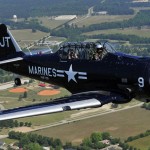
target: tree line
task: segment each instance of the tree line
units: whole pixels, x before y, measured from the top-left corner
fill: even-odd
[[[30,122],[18,122],[17,120],[13,121],[15,120],[8,120],[4,121],[0,121],[0,127],[1,129],[5,128],[9,128],[20,127],[24,126],[31,127],[32,125],[32,123]]]
[[[145,44],[141,45],[138,44],[134,45],[125,45],[119,44],[116,46],[116,50],[122,52],[129,54],[131,54],[137,56],[150,56],[150,45],[143,45]],[[121,43],[120,41],[119,43]]]
[[[131,136],[126,139],[128,140],[125,140],[125,143],[133,141],[144,137],[150,136],[150,130],[148,130],[144,133],[142,133],[140,134],[135,136]]]
[[[90,7],[94,6],[94,11],[97,12],[102,11],[106,11],[111,15],[129,15],[134,14],[134,10],[131,8],[138,7],[148,7],[150,6],[150,2],[144,3],[132,3],[132,0],[125,0],[127,1],[121,0],[104,0],[106,1],[100,0],[91,0],[93,1],[85,0],[64,0],[66,1],[58,0],[47,0],[41,1],[43,0],[37,0],[35,4],[35,0],[26,0],[22,1],[18,0],[1,0],[0,11],[0,18],[11,18],[15,14],[20,18],[25,18],[41,16],[48,16],[67,15],[80,15],[87,14],[88,10]]]
[[[150,38],[140,37],[135,35],[131,35],[117,34],[101,34],[97,35],[87,36],[87,38],[102,39],[119,40],[117,41],[129,41],[131,45],[132,44],[149,44],[150,42]]]
[[[130,8],[132,4],[132,0],[128,0],[124,1],[125,0],[118,0],[120,1],[116,0],[111,1],[113,0],[105,0],[104,2],[100,4],[95,6],[94,9],[94,11],[98,12],[101,11],[107,11],[108,14],[113,15],[130,15],[134,14],[134,10],[131,8]]]
[[[99,0],[92,0],[93,1],[85,0],[63,0],[64,1],[60,0],[36,0],[36,2],[33,0],[26,0],[22,1],[18,0],[1,0],[0,11],[0,18],[12,18],[12,17],[14,14],[18,16],[20,18],[25,18],[41,16],[48,16],[67,15],[80,15],[87,14],[88,10],[88,8],[93,6],[99,4]],[[101,1],[103,0],[100,0]]]
[[[108,145],[101,142],[103,140],[110,140],[110,134],[107,132],[100,133],[98,132],[94,132],[94,134],[93,132],[89,138],[87,138],[83,139],[82,143],[81,144],[78,148],[79,150],[88,149],[101,149],[107,147]]]
[[[10,131],[9,134],[9,138],[18,140],[18,142],[14,144],[25,150],[26,150],[27,148],[31,150],[33,149],[28,147],[33,147],[37,149],[41,150],[43,146],[50,147],[51,149],[52,150],[71,149],[82,150],[101,149],[109,146],[119,144],[120,148],[121,146],[123,150],[128,150],[126,149],[132,150],[136,150],[138,149],[131,146],[130,146],[126,143],[122,142],[119,138],[112,138],[108,132],[104,132],[100,133],[101,132],[95,132],[90,135],[90,137],[86,138],[84,138],[81,144],[77,146],[75,146],[70,142],[66,142],[64,145],[60,139],[55,139],[43,136],[37,134],[29,133],[24,133],[12,131]],[[102,141],[104,140],[107,140],[111,143],[105,144]]]
[[[142,108],[144,108],[148,110],[150,110],[150,102],[148,103],[144,103],[142,106]]]
[[[13,30],[18,29],[32,29],[34,31],[38,30],[44,32],[50,32],[50,29],[42,25],[41,24],[37,19],[28,20],[26,19],[22,21],[16,22],[6,19],[0,19],[0,23],[1,21],[2,23],[7,25],[11,27],[10,28]]]
[[[90,138],[85,138],[79,146],[73,146],[71,142],[67,142],[63,145],[60,139],[55,139],[43,136],[37,134],[29,133],[24,133],[12,131],[10,131],[9,134],[9,138],[11,139],[15,139],[19,141],[19,142],[15,144],[24,150],[26,150],[26,148],[29,144],[30,143],[34,143],[42,148],[44,146],[48,146],[53,150],[53,149],[57,150],[61,150],[62,148],[66,149],[69,148],[73,148],[78,150],[91,149],[91,148],[95,149],[99,148],[103,148],[109,145],[104,144],[101,142],[100,141],[107,139],[109,140],[110,138],[110,134],[107,132],[100,133],[96,133],[96,132],[91,134]]]
[[[21,148],[23,148],[23,150],[25,150],[27,145],[30,143],[35,143],[41,146],[50,146],[52,150],[53,149],[61,149],[62,147],[62,143],[60,139],[55,139],[39,135],[30,133],[24,133],[12,131],[10,132],[9,133],[9,138],[11,139],[15,139],[19,141],[19,142],[15,144],[17,145]]]
[[[103,132],[105,133],[92,133],[90,137],[91,138],[85,138],[82,142],[80,146],[79,145],[78,150],[86,150],[97,149],[101,149],[107,147],[111,145],[115,145],[118,144],[120,148],[121,146],[122,150],[128,150],[126,149],[133,150],[138,150],[138,149],[120,140],[120,138],[112,138],[108,132]],[[104,144],[101,142],[99,142],[103,140],[109,140],[110,143],[108,144]]]
[[[8,82],[13,80],[13,74],[5,71],[1,69],[0,70],[0,83]]]
[[[114,1],[110,0],[105,0],[102,4],[100,1],[100,4],[95,6],[94,9],[94,11],[98,12],[101,11],[108,11],[106,12],[110,15],[133,15],[134,13],[134,12],[133,8],[142,7],[150,7],[150,2],[143,2],[137,3],[133,3],[133,0],[125,0],[127,1],[121,0],[112,0]]]

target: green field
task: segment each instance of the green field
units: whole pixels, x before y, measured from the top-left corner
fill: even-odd
[[[52,37],[48,38],[48,40],[53,41],[59,41],[57,42],[65,41],[67,39],[63,37],[58,37],[50,36]]]
[[[9,129],[7,128],[3,128],[5,129],[0,129],[0,135],[7,135],[9,131]]]
[[[23,93],[15,93],[9,92],[10,89],[2,91],[0,91],[0,102],[3,102],[3,104],[2,104],[5,108],[10,109],[8,108],[13,108],[23,106],[32,104],[37,103],[45,102],[50,100],[51,99],[55,99],[61,97],[66,96],[70,93],[68,91],[62,88],[57,89],[60,90],[60,94],[51,96],[42,96],[38,95],[38,91],[39,92],[43,90],[45,90],[45,88],[39,87],[34,87],[34,89],[30,87],[29,88],[26,84],[26,86],[22,86],[25,87],[27,90],[28,88],[27,97],[27,98],[20,100],[22,101],[17,101],[19,100],[19,96],[25,94]],[[35,102],[33,102],[33,99],[35,99]]]
[[[11,139],[7,138],[1,140],[7,144],[10,144],[18,142],[18,140]]]
[[[46,115],[42,115],[30,117],[22,118],[23,119],[18,119],[19,122],[32,122],[33,129],[34,128],[40,126],[49,124],[57,122],[59,122],[66,119],[70,117],[70,115],[74,113],[74,111],[70,111],[72,112],[63,112],[51,114]]]
[[[45,36],[50,35],[50,33],[47,33],[39,31],[37,30],[34,34],[31,29],[25,29],[23,30],[11,30],[11,32],[14,37],[20,46],[21,47],[25,47],[30,44],[37,41]],[[65,38],[61,37],[51,37],[46,40],[53,41],[58,41],[60,42],[65,40]],[[36,47],[33,48],[36,49],[34,48],[38,49],[40,48],[42,49],[40,46],[36,46]],[[48,48],[47,46],[46,48]]]
[[[150,136],[142,138],[141,138],[137,140],[131,141],[133,142],[128,142],[129,145],[137,148],[141,150],[148,150],[149,147],[150,149]]]
[[[2,104],[5,108],[6,109],[14,108],[19,107],[25,106],[38,103],[45,102],[47,101],[45,100],[48,100],[52,97],[50,97],[46,99],[45,97],[41,98],[41,100],[34,98],[35,99],[37,100],[34,102],[32,102],[33,98],[31,98],[32,97],[25,99],[20,100],[22,101],[18,101],[19,97],[18,95],[16,98],[17,99],[13,99],[9,97],[0,97],[0,103],[2,101],[3,103],[4,99],[6,101]]]
[[[69,20],[53,20],[55,19],[52,20],[48,17],[38,17],[35,19],[38,19],[41,23],[42,21],[42,25],[48,28],[53,29],[63,24]]]
[[[133,15],[102,15],[98,16],[92,16],[82,20],[81,19],[80,17],[80,22],[78,19],[76,24],[79,26],[79,27],[92,25],[93,24],[97,24],[107,22],[111,22],[120,21],[127,20],[133,17]]]
[[[21,47],[25,47],[29,44],[35,42],[33,41],[37,41],[43,37],[47,35],[48,35],[48,33],[42,32],[37,30],[34,34],[31,29],[23,29],[25,30],[21,29],[23,30],[11,30],[11,32],[14,37],[18,43]]]
[[[64,142],[68,141],[72,141],[74,143],[79,143],[81,142],[83,138],[90,136],[91,133],[96,131],[101,132],[107,131],[108,132],[114,137],[122,138],[120,139],[125,139],[130,136],[133,136],[146,131],[146,130],[150,129],[149,125],[150,123],[150,111],[148,111],[139,107],[135,107],[137,108],[134,108],[122,111],[112,113],[101,116],[95,117],[88,119],[75,122],[55,127],[53,127],[35,132],[37,133],[46,136],[57,138],[59,138]]]
[[[148,37],[149,39],[150,36],[149,31],[150,33],[150,29],[143,29],[145,28],[138,30],[140,29],[132,28],[125,28],[124,30],[120,29],[115,29],[103,30],[99,30],[91,32],[84,33],[84,35],[91,36],[92,35],[107,34],[121,34],[130,35],[134,35],[142,37]]]
[[[29,40],[27,41],[31,40],[32,41],[33,40],[35,40],[33,41],[38,40],[43,37],[47,35],[49,33],[42,32],[37,30],[37,32],[33,33],[31,29],[26,29],[22,30],[11,30],[11,32],[14,37],[17,41],[18,41],[22,40],[20,41],[25,40],[23,41]]]

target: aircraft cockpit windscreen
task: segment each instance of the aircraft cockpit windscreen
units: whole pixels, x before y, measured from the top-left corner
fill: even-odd
[[[103,47],[107,53],[116,53],[117,52],[114,48],[111,43],[107,42],[105,42],[101,45],[103,45]]]
[[[62,60],[75,60],[77,59],[84,60],[82,59],[87,60],[101,60],[105,57],[107,53],[114,53],[116,52],[112,46],[107,42],[103,43],[97,42],[71,42],[67,43],[62,43],[64,44],[60,45],[60,48],[58,52],[59,55]]]

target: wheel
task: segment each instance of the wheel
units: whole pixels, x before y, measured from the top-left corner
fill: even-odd
[[[21,85],[21,81],[20,78],[15,78],[15,80],[14,81],[16,86],[20,86]]]

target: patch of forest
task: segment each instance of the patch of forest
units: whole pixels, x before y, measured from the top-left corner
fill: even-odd
[[[0,11],[0,18],[11,18],[14,14],[18,16],[20,18],[24,18],[42,16],[48,16],[67,15],[80,15],[87,14],[90,7],[94,7],[94,11],[97,12],[102,11],[106,11],[111,15],[129,15],[134,14],[134,12],[133,8],[136,7],[150,7],[150,2],[144,3],[132,3],[132,0],[125,0],[127,1],[121,0],[104,0],[106,1],[100,0],[91,0],[93,1],[85,0],[43,0],[36,0],[36,2],[33,0],[26,0],[22,1],[18,0],[1,0]]]
[[[12,17],[14,14],[21,18],[35,17],[40,16],[49,16],[66,15],[70,15],[74,14],[78,15],[87,14],[89,8],[93,6],[98,4],[98,3],[103,0],[91,0],[93,1],[85,0],[45,0],[26,0],[22,1],[18,0],[1,0],[0,11],[0,18],[12,18]]]
[[[116,0],[111,1],[113,0],[106,0],[100,4],[95,6],[94,9],[94,11],[98,12],[101,11],[106,11],[109,13],[107,14],[114,15],[129,15],[134,14],[134,10],[131,8],[130,8],[132,4],[132,0],[128,0],[124,1],[125,0],[118,0],[120,1]]]

